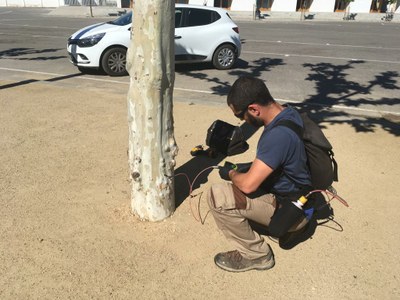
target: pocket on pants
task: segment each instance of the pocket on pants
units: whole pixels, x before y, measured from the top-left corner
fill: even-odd
[[[231,184],[226,182],[216,184],[212,185],[209,191],[208,196],[208,201],[211,208],[216,209],[222,209],[226,210],[237,209],[246,209],[247,205],[247,199],[245,195],[236,187]]]

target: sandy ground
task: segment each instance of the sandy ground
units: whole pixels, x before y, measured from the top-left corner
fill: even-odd
[[[328,227],[319,226],[313,238],[290,250],[282,250],[274,241],[270,241],[276,257],[276,266],[267,272],[252,271],[238,274],[222,271],[213,264],[213,257],[217,252],[232,250],[209,216],[203,225],[195,220],[193,216],[199,197],[182,199],[173,216],[159,223],[142,222],[130,213],[130,189],[127,160],[127,125],[126,96],[88,91],[84,93],[40,82],[0,90],[0,97],[0,219],[0,299],[299,299],[400,299],[400,268],[397,255],[400,247],[398,189],[400,170],[399,137],[376,126],[369,132],[357,132],[350,124],[327,125],[326,133],[333,144],[340,167],[340,182],[334,186],[350,205],[349,209],[338,202],[333,203],[337,221],[344,229],[331,222]],[[196,174],[189,167],[193,161],[189,153],[193,146],[204,143],[207,128],[217,118],[237,124],[226,106],[210,106],[178,102],[174,105],[175,135],[180,151],[177,157],[177,170],[185,170],[192,179]],[[238,163],[253,159],[257,133],[249,141],[251,149],[244,154],[229,159]],[[216,171],[211,173],[195,190],[195,194],[205,191],[211,184],[220,180]],[[177,191],[181,196],[188,192],[186,181],[177,178]],[[203,197],[200,204],[203,217],[208,211]]]

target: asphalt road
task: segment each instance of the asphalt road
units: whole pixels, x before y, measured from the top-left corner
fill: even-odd
[[[400,67],[400,23],[310,22],[291,21],[287,22],[238,22],[243,46],[240,60],[234,69],[226,71],[214,70],[210,65],[177,65],[174,97],[175,101],[185,101],[211,103],[224,103],[230,86],[238,76],[246,74],[257,76],[265,80],[272,94],[276,99],[292,103],[304,103],[318,109],[331,108],[353,114],[381,116],[391,115],[396,121],[400,115],[399,79]],[[108,20],[111,18],[81,18],[50,16],[47,9],[0,8],[0,89],[13,87],[40,81],[53,85],[60,85],[77,89],[102,89],[113,90],[118,95],[127,94],[130,77],[110,77],[101,73],[83,74],[69,62],[66,50],[66,40],[75,31],[87,25]]]

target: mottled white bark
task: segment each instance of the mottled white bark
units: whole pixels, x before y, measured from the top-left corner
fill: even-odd
[[[163,220],[172,214],[175,208],[174,185],[174,175],[175,157],[178,151],[174,137],[173,124],[173,108],[174,64],[174,0],[148,0],[135,2],[132,31],[132,41],[128,53],[128,59],[127,68],[130,75],[130,87],[128,95],[129,149],[129,163],[132,187],[131,194],[131,204],[134,214],[144,220],[155,221]]]

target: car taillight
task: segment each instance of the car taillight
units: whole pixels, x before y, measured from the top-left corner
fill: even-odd
[[[239,34],[239,29],[240,28],[236,27],[231,28],[237,33]]]

